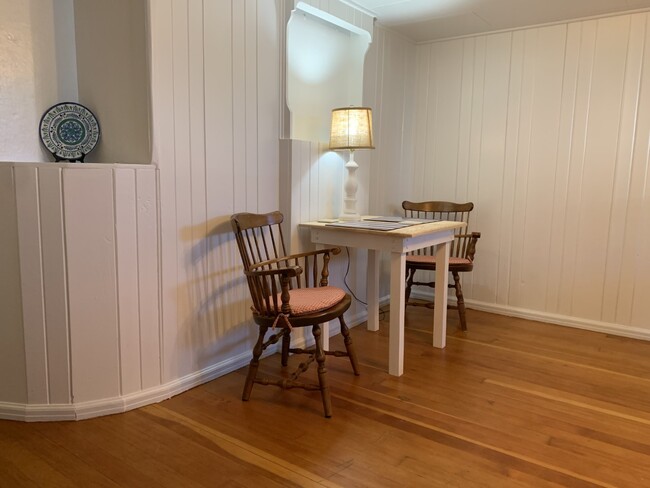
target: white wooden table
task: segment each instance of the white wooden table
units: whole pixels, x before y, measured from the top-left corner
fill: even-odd
[[[368,316],[367,326],[369,331],[377,331],[379,327],[379,253],[384,250],[391,253],[389,356],[389,374],[400,377],[403,373],[404,344],[405,270],[405,259],[408,252],[431,246],[436,246],[436,282],[435,305],[433,317],[433,347],[444,348],[446,343],[447,296],[449,253],[450,243],[454,237],[454,230],[466,226],[459,222],[442,221],[415,225],[390,231],[382,231],[345,227],[337,227],[318,222],[311,222],[300,224],[310,230],[311,241],[320,246],[343,246],[368,249],[367,282]],[[324,342],[328,340],[328,334],[323,333]]]

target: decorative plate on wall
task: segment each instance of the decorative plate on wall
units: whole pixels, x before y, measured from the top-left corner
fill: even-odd
[[[83,162],[86,155],[93,150],[97,143],[100,135],[100,129],[97,119],[91,111],[82,105],[74,102],[62,102],[51,107],[46,111],[41,119],[39,129],[41,141],[44,145],[53,155],[56,161],[78,161]]]

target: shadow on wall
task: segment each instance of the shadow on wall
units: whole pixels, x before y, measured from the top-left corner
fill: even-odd
[[[179,320],[182,312],[185,320],[180,320],[179,340],[194,358],[194,367],[200,369],[213,365],[223,358],[232,358],[242,353],[249,354],[256,336],[251,318],[249,294],[229,216],[220,216],[198,225],[181,229],[181,242],[189,246],[185,247],[185,265],[186,279],[179,289],[179,304]]]

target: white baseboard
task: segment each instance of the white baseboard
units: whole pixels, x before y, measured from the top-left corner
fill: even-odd
[[[558,325],[598,332],[619,336],[645,340],[650,340],[650,330],[631,326],[624,325],[562,315],[521,308],[500,305],[465,299],[466,306],[469,308],[502,315],[515,317]]]
[[[6,402],[0,402],[0,419],[31,422],[46,421],[58,421],[81,420],[106,415],[124,412],[147,405],[160,402],[185,391],[248,365],[251,358],[251,352],[247,351],[236,356],[210,366],[165,384],[123,396],[70,404],[25,404]],[[365,321],[368,314],[364,311],[347,318],[348,326],[353,327]],[[314,344],[313,337],[309,334],[305,334],[309,338],[305,341],[304,337],[295,341],[294,347],[308,347]],[[340,333],[340,326],[337,322],[333,322],[329,332],[330,336]],[[264,352],[265,357],[276,352],[279,346],[275,344]]]
[[[52,421],[81,420],[106,415],[125,412],[142,406],[159,402],[247,365],[251,357],[251,353],[247,352],[238,355],[162,385],[138,392],[118,397],[71,404],[24,404],[5,402],[0,402],[0,419],[32,422],[41,421]],[[275,351],[270,348],[265,355],[271,354]]]
[[[645,340],[650,340],[650,329],[646,329],[630,326],[575,317],[516,307],[483,302],[466,298],[465,303],[467,308],[488,312],[500,315],[509,316],[569,327],[598,332],[619,336]],[[431,301],[432,295],[414,290],[411,297]],[[449,297],[448,302],[452,305],[456,304],[456,297]]]

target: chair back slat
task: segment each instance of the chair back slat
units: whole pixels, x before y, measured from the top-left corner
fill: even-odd
[[[319,265],[319,259],[315,256],[288,256],[286,251],[281,224],[284,216],[279,212],[272,212],[267,214],[238,213],[231,217],[231,223],[245,271],[251,271],[256,265],[269,261],[276,262],[264,264],[262,268],[266,270],[295,266],[302,268],[303,272],[290,279],[289,284],[290,289],[323,286],[327,284],[327,265],[330,257],[321,255],[322,269]],[[282,288],[279,276],[255,276],[247,275],[247,281],[255,310],[260,314],[272,316],[280,312],[282,304],[278,298]]]
[[[467,227],[455,230],[455,238],[450,248],[450,257],[466,257],[470,236],[469,226],[470,222],[470,214],[474,207],[473,202],[458,203],[443,201],[436,201],[416,202],[404,201],[402,204],[405,218],[435,219],[439,220],[464,222]],[[434,255],[435,249],[432,247],[415,251],[414,254]]]
[[[231,221],[243,266],[246,271],[250,271],[256,264],[286,256],[281,226],[283,219],[281,212],[272,212],[267,214],[240,213],[232,216]],[[270,276],[248,276],[247,281],[255,310],[271,315],[278,312],[281,306],[277,297],[281,290],[281,285],[278,277]],[[279,262],[274,265],[264,265],[263,269],[279,268],[283,263]],[[290,265],[288,260],[283,264]],[[298,286],[297,282],[291,285]]]

